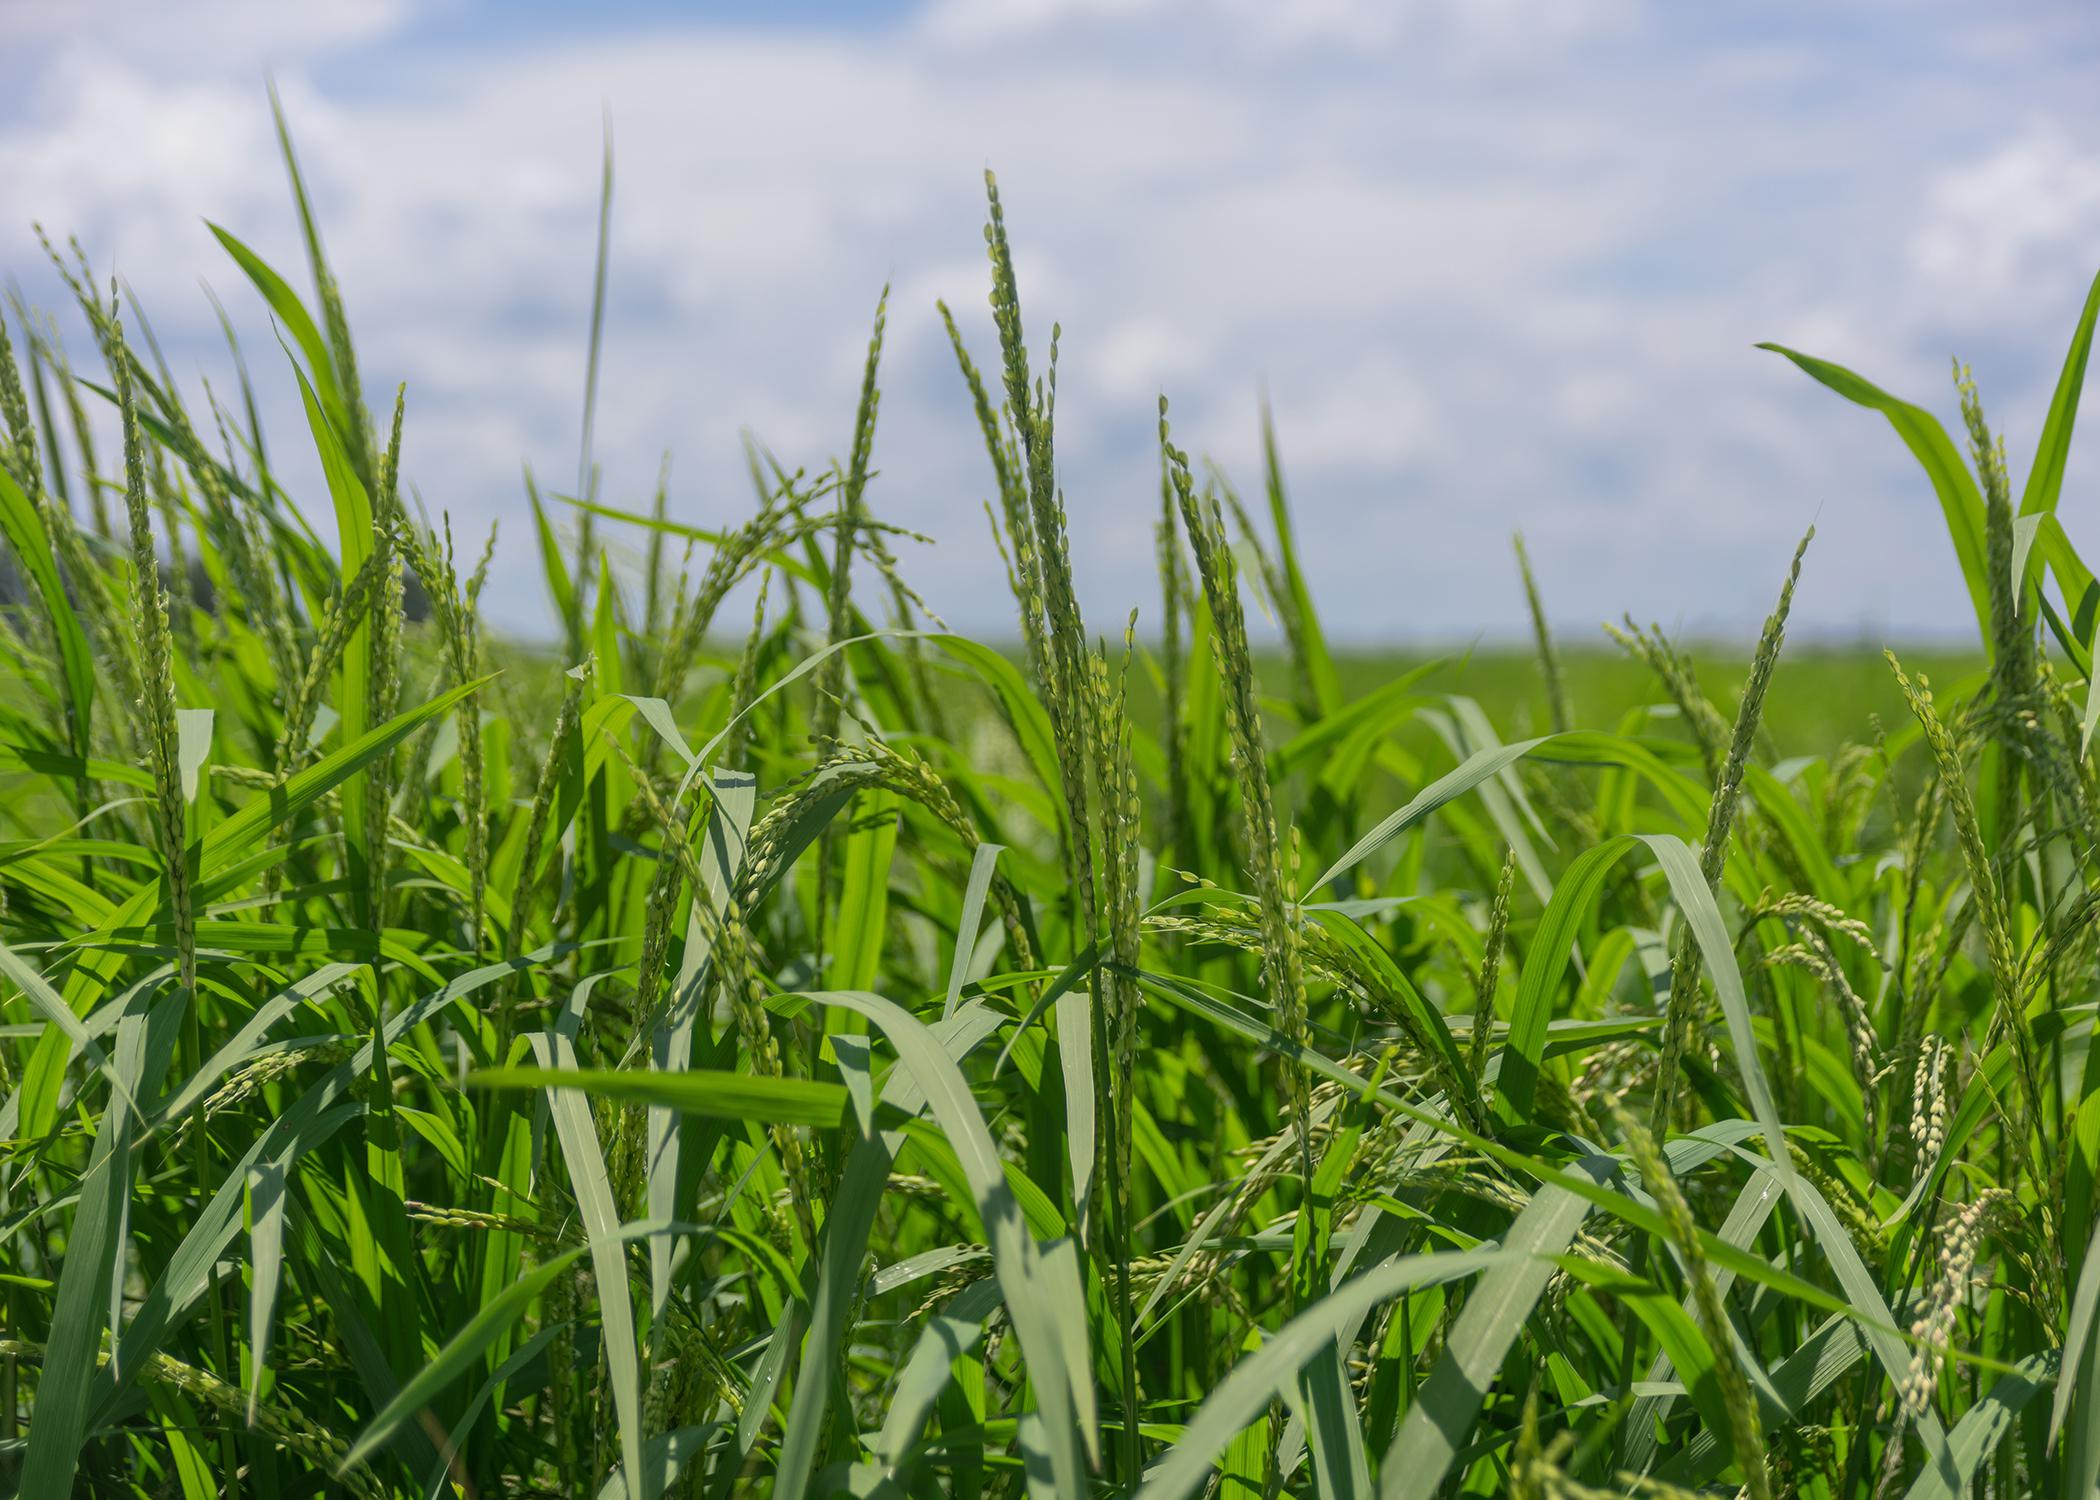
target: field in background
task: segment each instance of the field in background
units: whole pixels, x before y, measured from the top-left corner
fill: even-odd
[[[1829,755],[1846,743],[1870,740],[1875,716],[1888,731],[1900,727],[1909,714],[1879,646],[1832,646],[1795,642],[1778,665],[1763,719],[1764,730],[1781,756]],[[1435,660],[1444,666],[1426,685],[1477,699],[1492,720],[1513,738],[1549,731],[1548,710],[1537,654],[1503,647],[1457,648],[1437,652],[1341,650],[1335,660],[1347,696],[1356,697],[1410,668]],[[1619,728],[1634,713],[1663,706],[1652,671],[1610,646],[1579,649],[1563,644],[1562,661],[1570,698],[1584,723]],[[1733,649],[1694,641],[1686,648],[1698,680],[1717,696],[1739,685],[1748,673],[1754,642]],[[1913,648],[1894,643],[1906,665],[1950,687],[1981,672],[1986,663],[1978,653],[1936,648]],[[1273,690],[1288,668],[1281,659],[1257,656],[1265,685]]]
[[[1766,708],[1762,727],[1778,756],[1827,756],[1849,743],[1871,740],[1875,718],[1893,732],[1909,714],[1879,646],[1793,645],[1776,670],[1776,688]],[[1460,644],[1440,650],[1345,647],[1333,652],[1343,696],[1354,700],[1420,668],[1435,668],[1422,682],[1423,689],[1472,697],[1511,739],[1549,732],[1548,707],[1537,653],[1502,645],[1471,647]],[[1585,723],[1619,728],[1648,714],[1651,728],[1664,727],[1674,712],[1649,668],[1616,648],[1562,648],[1562,664],[1572,701]],[[1980,676],[1987,662],[1975,651],[1897,646],[1900,659],[1941,686],[1954,687]],[[1750,648],[1693,642],[1686,650],[1698,679],[1718,696],[1742,682],[1751,662]],[[1263,694],[1277,705],[1290,699],[1292,665],[1286,655],[1256,648],[1252,659]],[[1156,734],[1162,709],[1157,683],[1142,673],[1131,682],[1130,703],[1135,721]],[[961,685],[951,696],[957,714],[966,717],[989,708],[981,693]],[[541,651],[523,656],[538,667],[543,686],[553,659]],[[999,653],[1021,666],[1021,648],[999,642]]]

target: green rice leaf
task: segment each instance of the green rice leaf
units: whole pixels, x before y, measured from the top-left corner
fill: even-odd
[[[1761,343],[1756,347],[1780,354],[1822,384],[1856,404],[1882,413],[1924,470],[1939,501],[1974,608],[1983,644],[1991,640],[1988,585],[1986,578],[1983,501],[1958,451],[1936,418],[1919,407],[1897,399],[1842,366],[1771,343]]]
[[[1179,1500],[1198,1491],[1214,1466],[1215,1456],[1274,1401],[1306,1361],[1332,1343],[1334,1324],[1360,1308],[1370,1308],[1416,1288],[1456,1280],[1513,1263],[1515,1253],[1491,1249],[1398,1257],[1356,1278],[1289,1321],[1255,1353],[1235,1363],[1223,1381],[1207,1397],[1172,1448],[1148,1470],[1136,1500]]]
[[[1500,1373],[1505,1358],[1556,1268],[1554,1258],[1562,1255],[1588,1215],[1589,1205],[1577,1196],[1550,1185],[1540,1187],[1502,1241],[1503,1257],[1483,1278],[1452,1328],[1446,1349],[1419,1391],[1379,1469],[1380,1500],[1425,1500],[1436,1491],[1472,1429],[1489,1388]],[[1609,1159],[1593,1157],[1574,1164],[1573,1171],[1601,1184],[1617,1170]]]
[[[395,1395],[351,1445],[337,1470],[341,1474],[368,1460],[406,1422],[431,1403],[436,1396],[467,1373],[499,1335],[518,1321],[555,1278],[587,1251],[583,1246],[554,1256],[528,1272],[481,1309]]]

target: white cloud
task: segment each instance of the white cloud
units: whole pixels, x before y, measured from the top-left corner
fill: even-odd
[[[103,0],[90,8],[71,0],[10,0],[0,11],[0,48],[54,44],[92,46],[102,53],[152,60],[165,67],[203,67],[223,72],[309,56],[335,48],[372,41],[396,29],[410,12],[406,0],[334,0],[318,5],[286,4],[278,0],[213,0],[209,6],[169,5],[160,0]]]
[[[2034,310],[2035,304],[2060,298],[2066,287],[2088,278],[2100,261],[2100,148],[2082,148],[2065,129],[2041,122],[1981,160],[1944,171],[1931,186],[1928,217],[1914,237],[1912,254],[1919,274],[1930,289],[1979,321]]]
[[[1189,330],[1158,316],[1138,315],[1109,332],[1100,345],[1094,362],[1100,384],[1109,395],[1122,400],[1137,401],[1190,380],[1201,371],[1206,351]]]
[[[910,24],[858,33],[681,28],[509,42],[497,56],[419,40],[407,13],[379,4],[247,40],[216,62],[195,17],[164,55],[7,11],[39,82],[0,106],[0,263],[47,296],[27,218],[75,231],[138,286],[179,369],[220,369],[216,329],[194,280],[207,274],[241,321],[282,455],[300,448],[298,416],[264,317],[197,220],[223,221],[301,284],[305,280],[256,61],[273,57],[375,392],[409,381],[408,473],[470,533],[501,516],[509,538],[492,603],[515,629],[541,619],[520,506],[521,460],[559,489],[574,475],[602,109],[611,109],[618,157],[612,297],[597,439],[610,499],[641,501],[671,447],[674,507],[715,520],[746,504],[739,433],[751,428],[791,463],[818,467],[845,448],[875,294],[893,284],[875,504],[941,541],[906,564],[953,621],[1003,630],[1012,618],[976,507],[989,475],[932,301],[949,300],[980,362],[991,362],[979,173],[1000,168],[1036,358],[1063,322],[1059,439],[1079,573],[1102,620],[1150,597],[1156,389],[1173,396],[1178,441],[1255,481],[1257,390],[1271,391],[1310,570],[1335,633],[1449,636],[1521,628],[1505,534],[1525,527],[1556,614],[1578,623],[1620,612],[1754,630],[1795,533],[1821,507],[1827,584],[1803,587],[1805,625],[1938,628],[1960,604],[1931,502],[1887,429],[1749,344],[1773,336],[1844,361],[1912,398],[1944,393],[1946,345],[1968,339],[2015,436],[2033,431],[2081,285],[2062,290],[2100,244],[2100,169],[2077,149],[2100,111],[1995,31],[2028,112],[1977,82],[1929,122],[1882,105],[1930,82],[1866,48],[1847,62],[1802,14],[1743,44],[1620,2],[1195,7],[1181,0],[1035,0],[982,36],[938,3]]]
[[[1326,477],[1351,474],[1382,480],[1428,460],[1448,426],[1424,373],[1385,353],[1373,353],[1302,392],[1295,392],[1277,404],[1276,419],[1298,459],[1298,466]]]
[[[1261,0],[1016,0],[991,6],[966,0],[936,0],[922,16],[922,33],[938,44],[968,47],[1001,46],[1148,27],[1202,33],[1248,52],[1319,50],[1384,50],[1406,45],[1437,48],[1447,61],[1473,63],[1535,58],[1590,36],[1624,27],[1636,8],[1622,0],[1300,0],[1280,5]]]

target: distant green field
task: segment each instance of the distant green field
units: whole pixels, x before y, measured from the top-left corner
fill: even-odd
[[[1908,709],[1879,648],[1792,644],[1778,665],[1763,716],[1763,729],[1780,755],[1824,755],[1845,743],[1868,741],[1876,716],[1891,733],[1907,721]],[[1542,673],[1533,653],[1501,647],[1468,651],[1462,647],[1443,651],[1344,651],[1336,656],[1346,695],[1353,698],[1426,661],[1442,663],[1422,688],[1474,698],[1509,738],[1541,733],[1548,727]],[[1616,649],[1563,649],[1560,657],[1578,722],[1588,726],[1618,728],[1632,715],[1665,702],[1652,672]],[[1740,648],[1693,645],[1691,655],[1700,685],[1724,711],[1731,708],[1749,670],[1752,642]],[[1928,673],[1935,684],[1950,690],[1985,667],[1978,653],[1897,647],[1907,671]],[[1273,686],[1286,666],[1279,659],[1262,660],[1265,685]]]
[[[1876,718],[1892,734],[1908,722],[1908,710],[1880,647],[1792,645],[1776,669],[1761,724],[1768,746],[1782,757],[1827,755],[1846,744],[1871,742]],[[1506,739],[1542,734],[1550,727],[1542,671],[1534,653],[1505,645],[1472,649],[1461,645],[1445,649],[1348,647],[1333,653],[1344,696],[1352,701],[1426,665],[1434,668],[1418,682],[1423,695],[1458,695],[1475,700]],[[1652,670],[1614,648],[1563,648],[1560,660],[1577,722],[1588,727],[1671,734],[1677,717]],[[1750,669],[1750,643],[1738,647],[1708,643],[1689,648],[1697,679],[1706,695],[1725,710],[1732,707]],[[1907,671],[1926,674],[1941,691],[1969,687],[1986,666],[1978,653],[1900,645],[1895,648]],[[1274,706],[1287,708],[1291,692],[1291,663],[1279,652],[1257,650],[1253,661],[1264,693]],[[1138,723],[1156,730],[1160,699],[1152,683],[1140,673],[1132,681],[1131,706]],[[983,695],[964,693],[959,701],[985,704]],[[1001,652],[1018,663],[1019,649],[1007,644]]]

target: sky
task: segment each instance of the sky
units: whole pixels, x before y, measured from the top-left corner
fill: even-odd
[[[998,170],[1033,350],[1061,323],[1058,453],[1082,598],[1097,629],[1156,614],[1157,394],[1172,398],[1177,443],[1257,493],[1262,393],[1272,404],[1306,569],[1330,635],[1354,644],[1516,639],[1527,627],[1508,536],[1523,530],[1555,625],[1580,640],[1623,612],[1703,637],[1754,635],[1801,531],[1818,527],[1795,607],[1796,631],[1839,641],[1962,637],[1973,627],[1933,494],[1889,427],[1752,345],[1773,339],[1834,359],[1955,422],[1950,357],[1970,362],[2022,476],[2100,249],[2100,10],[2086,1],[1850,0],[1691,5],[1622,0],[934,0],[813,4],[198,0],[0,0],[0,271],[40,304],[62,305],[30,225],[73,235],[136,291],[180,376],[232,383],[205,283],[234,314],[293,490],[324,530],[328,509],[266,312],[204,226],[222,223],[304,286],[296,226],[271,131],[266,80],[282,94],[373,393],[408,384],[404,477],[463,534],[501,528],[488,609],[506,631],[547,630],[521,471],[575,487],[603,130],[616,153],[610,286],[596,441],[603,499],[644,508],[668,452],[672,516],[708,526],[749,508],[743,434],[813,472],[844,456],[876,298],[891,290],[872,508],[935,541],[903,550],[905,573],[953,626],[1011,635],[1014,612],[981,509],[991,476],[934,304],[946,298],[982,362],[993,359],[981,173]],[[2100,474],[2097,438],[2074,450],[2062,508],[2079,540]]]

